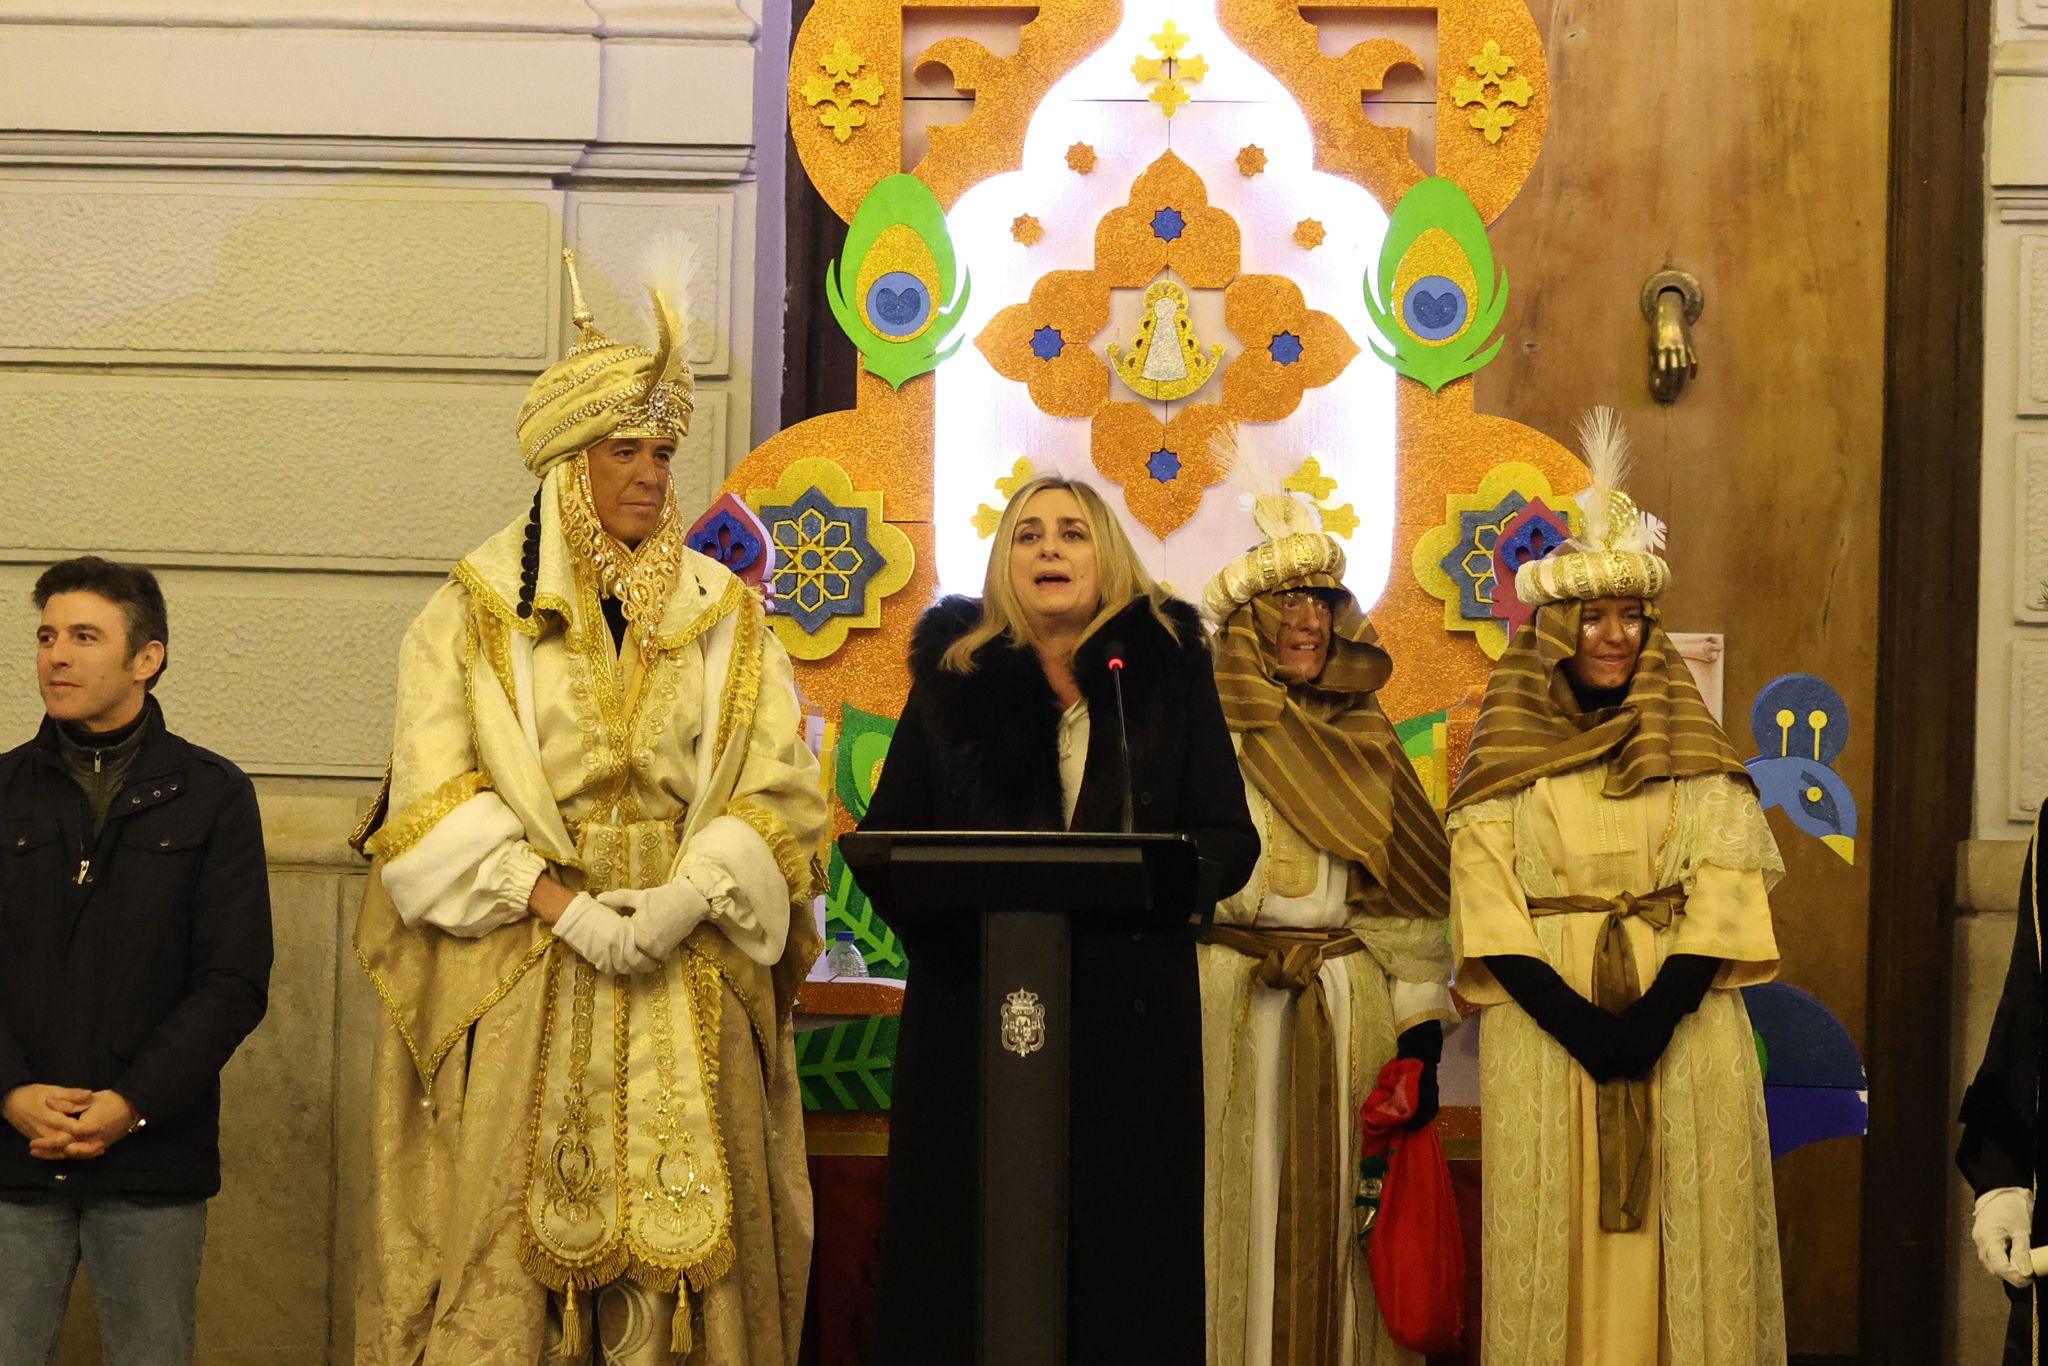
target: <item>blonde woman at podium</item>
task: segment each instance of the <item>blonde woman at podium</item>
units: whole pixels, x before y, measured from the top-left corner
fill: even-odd
[[[912,686],[864,830],[1119,831],[1182,832],[1196,838],[1203,872],[1191,918],[1245,883],[1259,851],[1197,612],[1153,583],[1103,498],[1087,484],[1041,476],[1012,497],[996,530],[982,598],[947,597],[920,620],[911,649]],[[1200,1363],[1204,1354],[1202,1079],[1195,941],[1076,929],[1073,943],[1068,1337],[1071,1363]],[[899,925],[912,965],[896,1067],[877,1361],[966,1363],[977,1359],[979,942],[973,916],[942,924]],[[1119,715],[1128,718],[1129,784],[1121,756]]]

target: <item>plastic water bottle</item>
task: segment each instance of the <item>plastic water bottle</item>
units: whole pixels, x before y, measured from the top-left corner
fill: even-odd
[[[833,944],[826,957],[826,965],[832,977],[868,977],[868,966],[855,941],[854,931],[841,930],[835,932]]]

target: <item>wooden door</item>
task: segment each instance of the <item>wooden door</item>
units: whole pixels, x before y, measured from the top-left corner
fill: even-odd
[[[1851,742],[1837,765],[1867,813],[1855,867],[1773,814],[1788,873],[1773,898],[1784,979],[1815,994],[1863,1041],[1870,904],[1868,845],[1876,712],[1880,474],[1883,409],[1890,8],[1863,0],[1678,0],[1668,4],[1560,3],[1536,10],[1551,70],[1551,115],[1536,173],[1492,230],[1497,257],[1511,273],[1510,346],[1479,378],[1478,406],[1562,437],[1589,405],[1620,407],[1637,449],[1636,498],[1668,521],[1674,584],[1664,601],[1670,629],[1725,633],[1726,726],[1743,754],[1752,753],[1747,711],[1763,684],[1787,670],[1819,674],[1842,692],[1852,719]],[[1794,1355],[1856,1353],[1863,1143],[1841,1138],[1796,1151],[1775,1164],[1790,1346]],[[1668,408],[1647,393],[1647,329],[1637,298],[1646,276],[1669,264],[1699,277],[1706,307],[1693,332],[1701,371]]]

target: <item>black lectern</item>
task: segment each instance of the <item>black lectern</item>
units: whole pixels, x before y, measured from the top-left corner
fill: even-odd
[[[1067,1360],[1067,1250],[1071,935],[1075,920],[1093,928],[1186,934],[1199,880],[1195,844],[1188,835],[1025,832],[868,832],[842,836],[840,848],[863,890],[885,917],[975,917],[980,921],[982,949],[979,1362],[986,1366],[1058,1366]]]

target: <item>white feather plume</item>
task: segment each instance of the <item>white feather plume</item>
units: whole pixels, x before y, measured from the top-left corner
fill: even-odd
[[[1649,553],[1658,554],[1664,549],[1667,539],[1667,527],[1663,520],[1647,512],[1641,512],[1641,537],[1643,543],[1641,549]]]
[[[1236,423],[1221,426],[1211,439],[1211,451],[1227,469],[1229,480],[1241,490],[1240,504],[1248,510],[1261,533],[1273,541],[1292,534],[1313,534],[1321,529],[1320,513],[1307,498],[1285,489],[1282,478],[1264,457],[1240,447]]]
[[[1577,428],[1582,453],[1590,475],[1590,486],[1576,496],[1584,515],[1583,534],[1579,539],[1589,547],[1610,548],[1613,529],[1610,524],[1611,493],[1622,487],[1631,463],[1628,438],[1614,409],[1599,405],[1580,418]]]
[[[689,302],[697,268],[697,246],[689,236],[679,231],[668,231],[655,236],[643,251],[639,276],[647,291],[658,291],[674,315],[677,337],[686,337],[689,323]],[[638,302],[640,315],[652,331],[659,328],[654,314],[652,299],[644,293]]]

